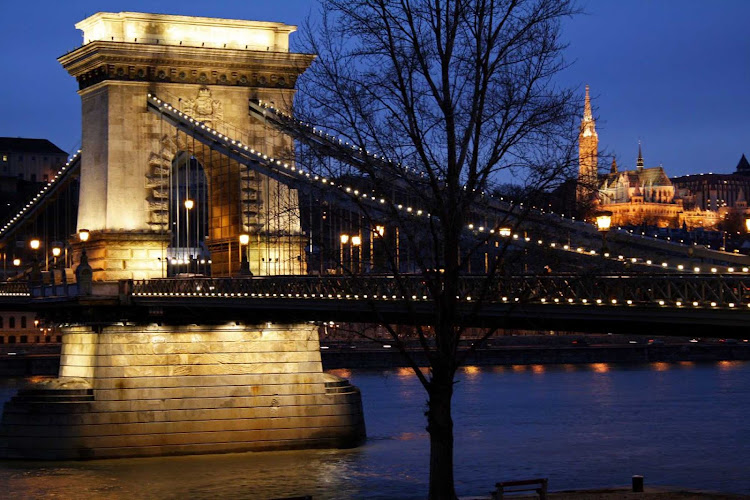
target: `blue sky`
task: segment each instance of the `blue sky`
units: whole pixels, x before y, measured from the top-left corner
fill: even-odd
[[[583,99],[583,85],[590,84],[596,110],[600,149],[616,154],[620,168],[634,168],[638,139],[642,142],[646,167],[662,164],[670,176],[711,171],[731,173],[742,153],[750,153],[750,0],[582,0],[581,5],[586,13],[566,23],[564,36],[570,45],[566,55],[572,65],[561,76],[562,83],[580,88]],[[298,24],[318,7],[315,0],[180,1],[44,0],[29,3],[5,0],[0,3],[0,19],[5,20],[0,36],[2,114],[0,136],[39,137],[48,138],[67,151],[77,148],[80,138],[80,104],[75,81],[58,64],[56,58],[81,44],[81,35],[73,24],[98,11],[133,11],[273,21]]]

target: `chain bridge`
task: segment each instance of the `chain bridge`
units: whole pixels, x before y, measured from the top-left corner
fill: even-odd
[[[418,250],[435,217],[418,188],[426,182],[424,174],[400,165],[400,178],[395,178],[393,161],[291,116],[295,82],[314,57],[289,52],[288,38],[295,28],[284,24],[121,12],[95,14],[75,26],[83,31],[84,45],[58,59],[79,84],[83,113],[82,148],[40,192],[0,227],[4,282],[0,283],[0,309],[33,311],[63,331],[60,377],[23,391],[4,407],[1,450],[5,457],[52,458],[93,458],[358,445],[365,437],[359,391],[345,380],[323,373],[315,321],[425,322],[443,290],[440,265]],[[607,248],[593,225],[483,192],[464,231],[469,248],[457,289],[461,319],[466,326],[604,332],[701,334],[721,327],[723,336],[740,336],[750,317],[750,260],[746,256],[611,230]],[[332,175],[323,161],[302,167],[295,161],[293,140],[351,167],[341,175]]]

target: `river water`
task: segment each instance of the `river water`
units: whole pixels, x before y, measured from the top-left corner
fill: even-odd
[[[548,476],[551,490],[628,485],[633,474],[643,474],[647,485],[665,485],[750,494],[750,362],[696,363],[622,365],[609,364],[467,368],[459,373],[454,409],[456,448],[455,471],[458,495],[486,495],[497,481]],[[415,376],[407,368],[382,371],[339,370],[334,373],[347,377],[362,390],[368,433],[368,444],[355,450],[325,450],[55,463],[0,462],[0,498],[108,499],[267,498],[313,495],[315,499],[393,499],[425,498],[427,485],[428,438],[424,428],[424,392]],[[0,385],[0,404],[15,392],[15,381],[6,381]]]

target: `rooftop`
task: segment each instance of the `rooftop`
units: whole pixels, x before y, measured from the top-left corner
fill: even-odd
[[[0,137],[0,151],[7,152],[36,153],[59,154],[67,155],[67,153],[48,140],[46,139],[22,138],[4,137]]]

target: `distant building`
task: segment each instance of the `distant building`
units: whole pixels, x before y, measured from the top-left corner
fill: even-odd
[[[619,171],[614,158],[609,174],[599,174],[597,170],[598,140],[592,115],[588,85],[586,89],[584,114],[579,135],[579,177],[576,197],[578,206],[584,209],[603,209],[612,212],[612,223],[619,226],[640,224],[645,223],[662,227],[676,227],[681,223],[680,215],[683,211],[681,201],[675,198],[675,189],[662,167],[645,168],[640,143],[636,170]]]
[[[619,171],[615,158],[608,174],[597,173],[598,140],[591,108],[588,86],[586,86],[585,105],[579,137],[579,172],[576,194],[578,211],[589,212],[604,210],[612,212],[612,223],[617,226],[647,225],[663,227],[678,227],[714,229],[731,213],[742,215],[748,212],[746,197],[750,192],[750,164],[743,154],[734,174],[703,174],[682,176],[670,179],[662,166],[645,168],[640,142],[635,170]]]
[[[46,182],[50,180],[67,160],[68,154],[46,139],[0,137],[0,177],[11,178],[33,182]]]
[[[683,197],[686,207],[712,211],[718,211],[729,208],[747,208],[747,197],[750,193],[750,165],[744,153],[737,165],[735,172],[730,174],[720,174],[714,173],[685,175],[672,178],[672,182]]]
[[[36,319],[36,313],[30,312],[8,311],[2,311],[0,314],[0,345],[36,344],[43,343],[57,343],[61,342],[61,338],[56,330],[52,331],[47,328],[40,328]]]

